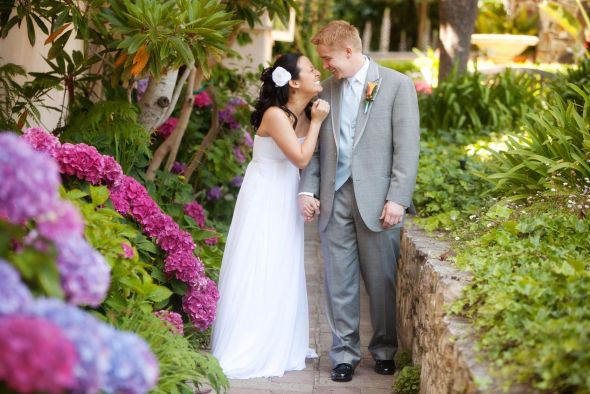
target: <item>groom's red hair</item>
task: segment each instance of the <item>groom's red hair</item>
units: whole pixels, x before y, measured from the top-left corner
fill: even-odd
[[[335,48],[343,49],[349,47],[356,51],[362,51],[362,42],[358,30],[354,26],[347,22],[342,20],[338,20],[330,22],[312,37],[311,41],[313,45],[324,45]]]

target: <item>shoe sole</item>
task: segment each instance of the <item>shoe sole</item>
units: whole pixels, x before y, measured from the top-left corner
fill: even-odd
[[[348,382],[352,380],[352,376],[348,377],[338,378],[331,377],[331,380],[335,382]]]
[[[374,370],[377,374],[384,375],[392,375],[396,372],[394,371],[388,371]]]

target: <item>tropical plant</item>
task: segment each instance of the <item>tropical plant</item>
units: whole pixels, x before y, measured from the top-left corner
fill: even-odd
[[[459,74],[454,73],[438,85],[430,95],[420,95],[421,124],[431,132],[439,130],[464,129],[479,132],[483,130],[498,130],[514,127],[522,117],[528,108],[535,106],[541,91],[540,77],[536,75],[523,74],[507,69],[505,72],[489,79],[479,72]]]
[[[28,116],[38,120],[40,115],[38,110],[35,105],[38,104],[35,96],[28,85],[21,85],[16,82],[18,78],[22,78],[26,76],[25,70],[20,66],[10,63],[0,66],[0,130],[16,130],[21,128]],[[14,113],[19,114],[17,122],[11,117]]]
[[[576,90],[570,88],[571,84],[579,87],[590,86],[590,57],[586,57],[581,59],[575,67],[570,68],[564,73],[560,73],[551,85],[551,90],[555,91],[560,96],[567,101],[573,101],[578,109],[582,110],[584,106],[583,104],[584,98],[580,96]]]
[[[495,184],[493,193],[507,193],[513,198],[525,198],[531,194],[559,188],[563,185],[574,185],[583,184],[584,178],[590,178],[590,88],[580,87],[570,84],[569,89],[576,92],[584,101],[580,112],[575,103],[566,101],[557,94],[553,94],[548,107],[542,111],[529,113],[523,121],[524,134],[509,138],[507,150],[498,152],[491,151],[494,156],[494,173],[488,177]]]

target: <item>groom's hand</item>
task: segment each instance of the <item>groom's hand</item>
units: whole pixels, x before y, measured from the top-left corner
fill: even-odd
[[[299,195],[298,198],[299,209],[300,213],[304,219],[305,222],[310,222],[314,220],[315,216],[319,214],[320,210],[319,211],[320,204],[319,200],[311,196],[305,195]]]
[[[379,220],[382,220],[382,228],[387,229],[401,222],[402,222],[405,209],[402,205],[396,203],[391,201],[387,201],[384,206],[382,213]]]

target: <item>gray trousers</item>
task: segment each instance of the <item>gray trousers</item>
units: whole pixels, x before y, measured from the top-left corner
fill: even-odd
[[[400,234],[401,228],[394,228],[380,232],[373,232],[366,227],[359,213],[354,194],[352,182],[350,178],[335,194],[333,210],[325,231],[320,232],[325,267],[326,303],[326,314],[334,337],[330,357],[334,366],[341,363],[347,363],[355,367],[359,364],[361,357],[359,329],[360,321],[360,275],[362,275],[369,298],[373,335],[369,345],[369,350],[374,359],[392,360],[397,347],[397,338],[395,322],[396,300],[396,280],[397,260],[399,256]]]

